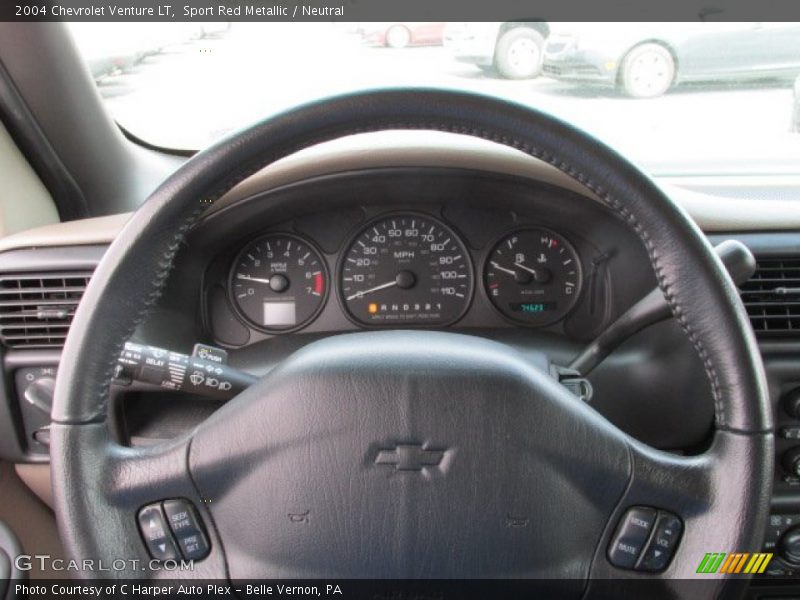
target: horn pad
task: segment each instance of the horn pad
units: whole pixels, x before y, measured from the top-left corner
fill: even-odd
[[[336,336],[306,346],[212,416],[195,432],[190,451],[190,470],[223,542],[232,579],[295,578],[555,578],[572,580],[579,596],[600,536],[630,477],[631,464],[624,436],[547,375],[547,357],[522,355],[506,346],[479,338],[449,333],[392,330]]]

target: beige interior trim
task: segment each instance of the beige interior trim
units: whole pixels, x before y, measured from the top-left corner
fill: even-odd
[[[0,460],[0,519],[10,526],[21,542],[23,551],[27,554],[49,555],[54,559],[63,559],[65,554],[59,538],[55,516],[52,510],[31,491],[31,484],[19,477],[20,467],[25,471],[36,472],[37,487],[44,485],[50,486],[49,473],[50,469],[48,465],[14,465]],[[42,570],[39,561],[32,561],[32,570],[27,573],[33,580],[63,578],[65,573],[53,571],[48,562]]]
[[[687,211],[704,232],[709,233],[717,232],[724,233],[768,231],[795,231],[800,229],[800,197],[796,200],[767,200],[757,198],[729,198],[706,194],[657,181],[660,186],[667,194]]]
[[[275,163],[238,185],[218,204],[220,208],[258,191],[277,187],[312,177],[364,168],[401,167],[441,167],[475,169],[534,179],[562,187],[593,198],[594,194],[575,180],[552,166],[514,149],[473,137],[439,132],[393,131],[355,135],[312,147]],[[655,179],[669,196],[686,210],[703,230],[709,233],[768,230],[788,230],[800,228],[800,201],[784,200],[759,200],[756,204],[750,198],[728,198],[700,193],[673,185],[674,178]]]
[[[34,464],[26,464],[20,463],[15,465],[15,470],[20,480],[25,483],[30,490],[51,509],[54,507],[53,494],[50,477],[50,468],[49,464],[38,463]]]
[[[16,145],[4,126],[0,122],[0,237],[42,225],[59,222],[59,216],[53,199]]]
[[[212,210],[219,210],[257,192],[276,188],[313,177],[362,169],[393,167],[436,167],[474,169],[524,177],[563,187],[592,198],[593,194],[573,179],[549,165],[513,149],[475,138],[448,133],[392,131],[351,136],[312,147],[273,164],[239,184],[216,204]],[[658,182],[668,195],[684,208],[705,232],[738,232],[800,229],[800,201],[786,200],[753,200],[745,198],[727,198],[702,193],[675,186],[669,177]],[[0,252],[19,248],[110,243],[130,217],[129,213],[40,227],[0,239]]]
[[[62,246],[107,244],[111,242],[121,230],[132,214],[130,212],[116,215],[78,220],[39,227],[22,232],[0,239],[0,252],[23,248],[51,247]]]
[[[221,207],[264,189],[271,189],[313,177],[362,169],[373,169],[391,167],[431,167],[475,169],[531,178],[563,187],[591,197],[593,192],[550,165],[512,148],[469,136],[438,132],[391,131],[354,135],[317,145],[280,160],[239,184],[218,203]]]

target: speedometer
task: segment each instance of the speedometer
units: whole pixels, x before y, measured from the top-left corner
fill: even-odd
[[[359,233],[347,249],[340,266],[340,296],[349,315],[358,322],[366,325],[431,326],[448,324],[460,318],[469,305],[473,287],[473,273],[467,250],[457,235],[443,223],[427,216],[412,214],[403,214],[383,218],[370,224]]]

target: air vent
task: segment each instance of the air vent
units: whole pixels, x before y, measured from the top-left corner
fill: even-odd
[[[6,346],[12,348],[57,348],[63,346],[70,324],[91,276],[90,272],[63,272],[14,275],[0,275],[0,341]]]
[[[759,259],[756,272],[752,278],[741,287],[741,296],[756,334],[760,337],[800,337],[800,257],[787,257],[785,258],[769,258]]]

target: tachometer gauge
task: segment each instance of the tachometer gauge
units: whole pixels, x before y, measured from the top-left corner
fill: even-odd
[[[447,324],[456,320],[464,313],[470,302],[473,286],[473,273],[467,250],[456,234],[441,222],[426,216],[409,214],[386,217],[370,224],[355,238],[344,255],[340,269],[340,294],[344,305],[353,319],[363,324],[377,326],[431,326]]]
[[[497,243],[489,256],[485,266],[484,281],[488,295],[496,308],[508,318],[528,325],[539,326],[550,324],[563,318],[575,305],[581,289],[581,267],[578,254],[565,238],[547,230],[537,228],[517,231],[506,236]]]
[[[321,309],[327,296],[328,278],[322,256],[308,242],[290,234],[273,234],[253,241],[242,250],[234,262],[231,274],[230,287],[233,302],[241,315],[250,323],[260,329],[272,332],[284,332],[304,326],[314,318]]]

